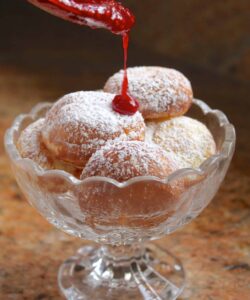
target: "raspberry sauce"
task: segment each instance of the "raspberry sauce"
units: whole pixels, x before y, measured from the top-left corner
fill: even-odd
[[[127,61],[127,57],[129,40],[129,32],[135,23],[135,18],[131,11],[115,0],[28,0],[29,2],[42,9],[56,16],[80,25],[86,25],[92,28],[105,28],[116,34],[122,35],[123,39],[124,59],[124,76],[121,94],[116,96],[113,101],[112,106],[115,111],[125,115],[132,115],[138,111],[139,103],[128,95]]]
[[[127,33],[123,34],[123,39],[124,59],[124,74],[122,86],[121,95],[116,95],[112,103],[112,106],[115,111],[121,114],[128,115],[132,115],[136,113],[137,112],[139,108],[139,104],[137,100],[132,98],[128,94],[128,87],[127,66],[128,47],[129,43],[129,35],[130,34]]]
[[[119,3],[114,0],[28,0],[29,2],[50,13],[66,20],[76,23],[80,25],[85,25],[89,26],[93,28],[105,28],[116,34],[122,34],[129,31],[133,26],[135,22],[135,17],[130,11],[130,10],[124,7]]]

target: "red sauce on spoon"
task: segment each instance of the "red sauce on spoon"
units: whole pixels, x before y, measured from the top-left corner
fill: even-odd
[[[122,114],[129,115],[136,113],[139,107],[139,103],[128,95],[127,61],[127,55],[129,40],[129,32],[135,23],[135,17],[131,12],[120,3],[113,0],[28,0],[29,2],[50,13],[56,16],[80,25],[86,25],[92,28],[105,28],[116,34],[122,35],[123,39],[124,57],[124,76],[121,94],[116,96],[113,101],[112,106],[114,110]]]

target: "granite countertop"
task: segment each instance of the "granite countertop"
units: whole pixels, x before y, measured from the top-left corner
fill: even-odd
[[[228,174],[219,192],[205,211],[193,222],[170,236],[156,242],[175,253],[183,262],[187,272],[187,287],[180,299],[205,300],[245,300],[250,299],[250,170],[249,166],[250,154],[249,128],[250,122],[248,96],[248,87],[244,84],[201,70],[183,67],[187,74],[191,77],[197,97],[203,97],[211,106],[224,110],[236,127],[238,137],[237,150]],[[43,219],[33,208],[29,206],[19,189],[10,168],[2,143],[5,130],[9,127],[15,116],[22,112],[27,112],[35,103],[46,100],[52,100],[67,92],[81,89],[84,85],[90,88],[97,88],[104,78],[104,74],[93,71],[83,71],[78,74],[66,73],[62,74],[60,69],[52,71],[33,69],[17,68],[5,63],[1,66],[0,81],[0,236],[0,299],[14,299],[53,300],[62,299],[58,292],[57,281],[57,273],[59,265],[79,247],[86,242],[71,237],[57,230]],[[164,66],[168,63],[163,58],[158,58],[155,62]]]

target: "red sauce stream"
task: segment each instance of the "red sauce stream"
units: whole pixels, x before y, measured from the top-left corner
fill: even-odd
[[[116,95],[112,103],[112,106],[115,111],[121,114],[127,115],[131,115],[135,114],[138,110],[139,109],[139,105],[138,101],[130,96],[129,97],[128,90],[128,85],[129,87],[127,72],[127,61],[128,53],[129,39],[129,35],[130,34],[126,33],[123,35],[123,39],[124,59],[124,73],[122,86],[121,95]]]
[[[122,95],[126,95],[128,90],[128,85],[127,68],[127,63],[128,53],[129,39],[129,35],[130,34],[126,33],[123,36],[123,42],[124,58],[124,77],[122,87]]]
[[[124,58],[124,77],[122,85],[121,95],[116,96],[113,101],[112,106],[115,111],[125,115],[133,115],[139,109],[139,103],[128,95],[127,61],[129,41],[129,33],[135,22],[135,17],[129,10],[114,0],[27,0],[36,6],[56,16],[80,25],[86,25],[95,28],[105,28],[116,34],[122,35],[123,40]]]

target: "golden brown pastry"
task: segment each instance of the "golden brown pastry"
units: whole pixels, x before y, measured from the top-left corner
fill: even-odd
[[[93,228],[100,226],[107,226],[148,227],[155,226],[167,220],[178,208],[181,204],[180,200],[180,196],[185,187],[183,180],[175,180],[168,183],[161,182],[157,180],[139,180],[122,187],[117,186],[111,183],[109,184],[107,180],[103,181],[96,179],[93,182],[90,180],[92,176],[103,176],[111,178],[121,182],[140,176],[154,176],[163,180],[179,168],[178,163],[176,162],[174,154],[168,154],[158,145],[135,141],[119,141],[121,142],[108,143],[94,154],[89,161],[83,171],[81,178],[89,181],[79,187],[78,197],[82,211],[86,213],[89,222]]]
[[[61,161],[71,163],[76,166],[83,167],[94,152],[105,144],[108,140],[144,140],[145,124],[141,114],[138,112],[132,116],[121,115],[112,110],[112,101],[115,95],[109,93],[99,92],[77,92],[65,96],[55,103],[45,118],[45,122],[42,133],[43,140],[46,146],[55,157]]]
[[[131,68],[128,68],[129,90],[129,94],[140,102],[140,110],[143,116],[146,120],[155,119],[167,119],[185,114],[191,106],[193,98],[193,94],[191,85],[189,81],[183,74],[176,70],[162,67],[135,67]],[[105,92],[120,94],[124,71],[120,71],[109,78],[104,87]]]
[[[40,166],[45,169],[54,169],[54,164],[53,159],[51,155],[45,146],[42,142],[41,137],[41,130],[44,124],[44,119],[40,119],[32,123],[27,127],[23,130],[17,142],[17,148],[19,151],[20,155],[24,158],[28,158],[34,161]]]
[[[39,166],[46,170],[63,170],[79,178],[82,172],[82,169],[77,168],[73,165],[65,163],[54,158],[42,141],[42,129],[44,125],[45,120],[46,119],[42,118],[32,123],[23,130],[17,142],[17,148],[21,156],[21,157],[30,159],[37,163]]]
[[[93,176],[100,176],[112,178],[120,182],[123,182],[138,176],[154,176],[160,178],[164,178],[175,171],[179,167],[176,163],[174,155],[170,154],[169,155],[159,146],[151,143],[148,144],[144,142],[134,141],[120,141],[116,142],[110,142],[93,154],[83,171],[81,178],[87,178]]]
[[[164,148],[167,153],[174,153],[178,159],[181,168],[197,168],[208,158],[216,153],[216,145],[212,135],[206,126],[202,123],[189,117],[184,116],[161,122],[149,122],[147,125],[146,141],[154,142]]]

